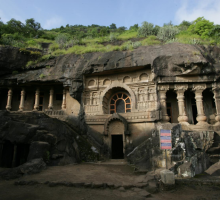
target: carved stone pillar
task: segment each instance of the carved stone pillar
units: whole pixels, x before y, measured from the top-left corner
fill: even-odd
[[[52,87],[50,91],[49,102],[48,109],[52,110],[53,108],[53,102],[54,94],[54,90]]]
[[[34,107],[34,111],[38,111],[39,109],[39,105],[40,95],[40,91],[38,87],[35,94],[35,102]]]
[[[193,87],[193,89],[195,93],[196,104],[197,110],[197,118],[196,118],[198,122],[197,125],[207,125],[207,121],[206,123],[207,118],[204,113],[203,101],[203,97],[202,93],[206,88],[206,84],[194,84]]]
[[[178,105],[179,111],[179,115],[178,119],[179,123],[189,124],[188,122],[188,118],[186,114],[185,107],[185,100],[184,102],[185,97],[184,94],[187,89],[188,89],[188,85],[186,84],[183,84],[179,85],[175,85],[175,89],[177,94]]]
[[[23,111],[24,109],[25,93],[25,89],[23,88],[21,92],[21,96],[20,100],[19,111]]]
[[[7,101],[6,110],[10,111],[11,109],[12,96],[13,92],[12,93],[12,88],[9,88],[8,92],[8,96]]]
[[[63,89],[63,96],[62,107],[61,105],[62,110],[65,110],[66,108],[66,91],[67,90]]]
[[[167,123],[169,121],[169,117],[167,113],[166,98],[166,93],[169,89],[169,85],[159,85],[158,88],[159,92],[159,96],[160,102],[162,113],[162,122]]]
[[[217,83],[213,84],[213,88],[212,88],[214,95],[215,104],[216,108],[216,115],[215,120],[218,121],[214,124],[216,125],[220,125],[220,84],[215,84]]]

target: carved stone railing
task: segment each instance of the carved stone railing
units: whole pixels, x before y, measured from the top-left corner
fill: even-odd
[[[65,111],[63,110],[55,110],[53,111],[45,111],[45,115],[46,114],[50,116],[59,116],[66,115]]]

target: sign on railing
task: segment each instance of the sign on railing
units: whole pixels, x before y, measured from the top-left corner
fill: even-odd
[[[171,133],[171,130],[160,129],[160,147],[162,150],[171,149],[172,149]]]
[[[166,169],[168,169],[167,160],[167,150],[171,150],[172,148],[172,143],[171,130],[160,129],[160,148],[163,150],[165,150],[166,165]]]

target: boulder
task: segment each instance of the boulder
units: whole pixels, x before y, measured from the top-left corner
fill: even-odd
[[[35,174],[40,172],[45,169],[46,169],[46,164],[43,160],[42,158],[38,158],[40,159],[35,159],[31,160],[20,166],[15,168],[13,168],[0,172],[0,177],[7,180],[12,179],[18,178],[26,174]]]
[[[216,163],[209,167],[205,172],[210,175],[213,176],[220,176],[220,161]]]
[[[174,185],[175,183],[175,177],[173,172],[167,169],[160,171],[161,179],[161,181],[164,183],[162,184],[169,185]]]
[[[45,142],[37,141],[33,142],[32,142],[30,146],[30,152],[29,150],[28,160],[30,160],[38,158],[44,158],[46,160],[50,159],[48,158],[47,158],[50,146],[49,143]]]

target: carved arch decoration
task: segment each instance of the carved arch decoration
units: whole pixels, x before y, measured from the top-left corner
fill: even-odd
[[[95,79],[90,79],[88,82],[88,87],[92,87],[96,85],[96,83]]]
[[[116,88],[120,89],[121,88],[125,90],[129,93],[131,101],[131,112],[135,110],[136,108],[136,98],[134,92],[131,90],[132,89],[125,84],[120,82],[115,82],[113,83],[106,88],[102,93],[104,95],[101,95],[100,100],[100,105],[103,105],[106,94],[109,90]],[[108,113],[104,113],[104,111],[102,108],[103,114],[107,114]]]
[[[128,83],[132,81],[131,77],[129,76],[125,76],[123,79],[123,83]]]
[[[148,82],[149,78],[149,75],[146,73],[142,73],[141,75],[140,73],[139,80],[139,81],[143,81]]]
[[[107,136],[109,135],[109,126],[110,122],[115,121],[113,120],[118,120],[122,122],[124,125],[124,135],[130,135],[130,132],[128,130],[128,123],[126,119],[117,113],[112,114],[105,122],[104,129],[104,135]]]

